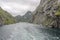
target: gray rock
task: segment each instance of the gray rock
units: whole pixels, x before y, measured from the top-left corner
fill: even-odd
[[[59,0],[41,0],[40,4],[39,5],[33,13],[33,20],[32,18],[33,22],[34,23],[38,24],[49,25],[47,26],[53,25],[56,26],[57,25],[56,22],[55,22],[52,24],[53,21],[57,21],[55,20],[56,18],[55,14],[56,12],[59,8],[58,5],[59,7],[58,3],[59,5]],[[54,25],[54,24],[55,24],[56,25]]]

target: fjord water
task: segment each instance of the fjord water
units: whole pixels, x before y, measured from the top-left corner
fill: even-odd
[[[28,23],[22,23],[24,22],[15,24],[7,25],[0,27],[0,40],[60,40],[60,30],[58,29],[46,28],[45,28],[41,25],[32,24]]]

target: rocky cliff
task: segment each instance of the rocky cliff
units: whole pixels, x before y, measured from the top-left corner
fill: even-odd
[[[15,23],[17,21],[15,19],[11,14],[4,10],[0,7],[0,25],[3,25]]]
[[[33,13],[33,17],[32,22],[38,24],[42,24],[47,26],[56,27],[57,27],[57,24],[60,25],[58,21],[59,21],[58,17],[56,16],[60,16],[60,0],[41,0],[41,1],[39,5]]]

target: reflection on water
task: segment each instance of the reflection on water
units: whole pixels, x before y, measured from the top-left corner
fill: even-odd
[[[36,25],[28,23],[16,23],[18,24],[9,25],[5,25],[7,26],[0,27],[0,40],[60,40],[60,29],[56,29],[48,28],[42,28],[41,24],[40,26],[38,25]]]

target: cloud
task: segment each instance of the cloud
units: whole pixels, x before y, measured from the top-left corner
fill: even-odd
[[[39,2],[40,1],[34,0],[0,0],[0,6],[5,10],[9,12],[14,16],[19,15],[24,15],[28,10],[32,11],[38,6]]]

